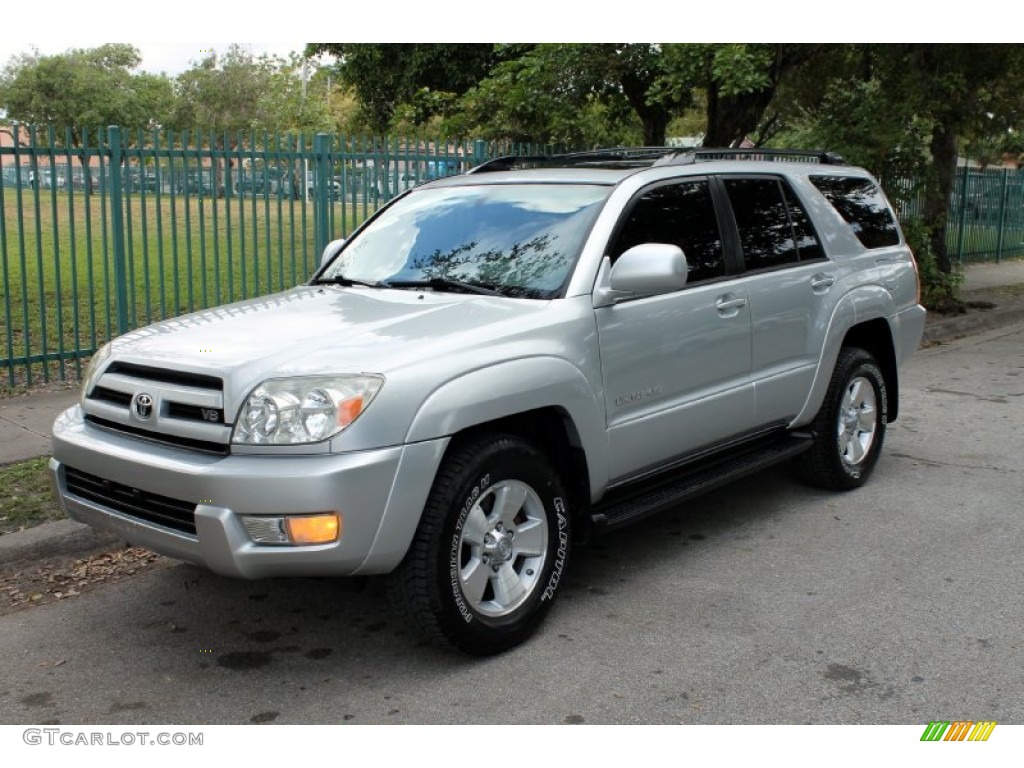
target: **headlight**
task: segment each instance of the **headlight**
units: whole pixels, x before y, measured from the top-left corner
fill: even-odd
[[[231,441],[237,444],[296,444],[322,442],[339,433],[364,411],[384,383],[383,376],[369,374],[328,377],[309,377],[290,379],[274,379],[263,382],[252,391],[238,413]]]
[[[100,347],[92,357],[84,375],[81,393],[81,399],[84,400],[94,385],[102,369],[104,364],[111,354],[111,344],[107,343]]]

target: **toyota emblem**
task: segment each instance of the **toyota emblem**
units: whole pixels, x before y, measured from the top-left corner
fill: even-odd
[[[135,396],[133,408],[135,414],[139,419],[146,420],[151,417],[153,409],[153,397],[146,393],[140,393]]]

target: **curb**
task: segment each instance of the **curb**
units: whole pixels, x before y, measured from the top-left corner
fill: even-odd
[[[21,531],[0,536],[0,570],[6,570],[53,558],[78,559],[110,548],[124,542],[114,534],[97,530],[78,522],[68,519],[46,523]]]
[[[922,339],[922,347],[946,343],[962,337],[1024,321],[1024,297],[1013,297],[1000,294],[993,294],[978,292],[967,297],[972,301],[978,300],[989,301],[996,305],[990,310],[974,310],[963,315],[939,316],[927,322]]]

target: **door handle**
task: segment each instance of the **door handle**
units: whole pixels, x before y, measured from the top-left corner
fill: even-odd
[[[715,305],[718,312],[724,316],[730,316],[735,315],[738,310],[746,306],[747,302],[746,298],[738,297],[730,298],[727,296],[722,296],[717,299]]]
[[[812,277],[811,282],[812,289],[817,292],[825,292],[834,285],[836,279],[832,276],[823,274],[819,274]]]

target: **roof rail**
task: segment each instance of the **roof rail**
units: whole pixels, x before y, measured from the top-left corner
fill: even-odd
[[[653,161],[678,153],[679,150],[668,147],[614,147],[544,156],[540,155],[514,155],[499,157],[485,162],[469,170],[469,174],[514,170],[512,169],[547,167],[566,167],[590,165],[607,167],[612,166],[628,167],[638,165],[649,165]]]
[[[841,156],[827,151],[811,150],[753,148],[740,149],[724,148],[699,148],[691,149],[667,147],[613,147],[551,155],[512,155],[495,158],[470,169],[467,173],[472,174],[530,168],[550,168],[583,166],[606,167],[633,167],[675,165],[686,165],[701,161],[729,160],[768,161],[782,161],[845,165],[845,161]]]
[[[816,163],[832,165],[847,165],[846,161],[840,156],[832,152],[816,150],[779,149],[761,148],[702,148],[677,152],[654,163],[656,165],[680,165],[691,164],[701,161],[729,160],[770,161],[782,161]]]

